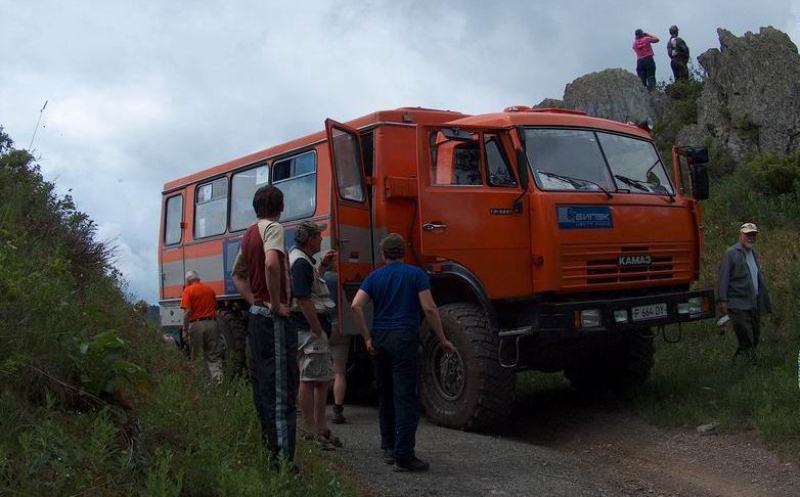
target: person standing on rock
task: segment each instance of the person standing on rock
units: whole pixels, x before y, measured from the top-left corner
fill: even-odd
[[[430,465],[415,456],[415,434],[419,420],[418,375],[418,359],[420,316],[422,311],[446,353],[456,352],[453,344],[445,337],[439,313],[431,293],[429,279],[426,273],[417,267],[403,263],[406,242],[398,233],[388,234],[381,242],[380,247],[386,264],[365,278],[352,303],[355,321],[364,339],[368,351],[374,355],[375,376],[378,389],[381,443],[384,463],[394,464],[393,471],[426,471]],[[366,324],[364,310],[370,299],[373,303],[373,322],[371,334]]]
[[[760,265],[754,247],[758,232],[756,225],[748,222],[740,226],[739,242],[728,248],[722,259],[718,276],[717,303],[719,313],[730,317],[738,341],[738,345],[735,356],[743,355],[756,363],[756,350],[760,336],[760,314],[771,312],[771,305],[767,289],[766,280]]]
[[[655,88],[656,80],[655,76],[656,72],[656,65],[654,59],[654,54],[651,44],[659,42],[660,39],[645,32],[641,29],[635,30],[635,38],[632,47],[637,57],[637,66],[636,70],[638,76],[649,92]]]
[[[689,49],[684,40],[678,36],[679,29],[676,25],[672,25],[669,29],[671,35],[667,45],[667,50],[675,82],[682,80],[688,80],[688,71]]]
[[[216,295],[212,288],[202,283],[196,271],[190,270],[185,274],[186,286],[183,291],[180,306],[184,311],[184,321],[182,333],[182,340],[189,343],[191,360],[197,360],[202,352],[212,383],[221,384],[223,380],[222,361],[222,346],[220,338],[220,332],[216,320]]]

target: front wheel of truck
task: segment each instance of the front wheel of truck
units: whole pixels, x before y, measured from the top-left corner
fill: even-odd
[[[427,415],[433,422],[448,427],[467,430],[478,430],[490,427],[504,418],[513,403],[515,376],[511,371],[500,366],[498,359],[498,338],[491,328],[485,312],[480,306],[469,303],[445,304],[439,308],[445,335],[455,345],[456,353],[445,353],[429,324],[424,323],[421,331],[422,349],[421,360],[420,397]]]
[[[586,392],[616,391],[622,392],[641,385],[648,379],[654,362],[654,337],[649,329],[627,331],[619,341],[609,345],[604,352],[598,351],[591,355],[585,356],[580,362],[565,369],[565,375],[574,389]]]

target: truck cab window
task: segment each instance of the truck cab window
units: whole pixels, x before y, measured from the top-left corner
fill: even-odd
[[[525,130],[526,152],[534,173],[534,177],[539,187],[545,190],[564,190],[595,191],[606,190],[615,191],[616,187],[606,164],[595,132],[582,130],[529,128]]]
[[[227,178],[220,178],[211,182],[199,185],[196,190],[195,217],[195,224],[194,228],[195,238],[202,238],[221,234],[225,232],[227,222],[228,188]]]
[[[480,145],[477,135],[472,135],[474,139],[448,139],[440,131],[436,138],[436,145],[432,157],[432,183],[438,185],[458,185],[475,186],[483,184],[480,168]]]
[[[231,204],[230,231],[236,231],[245,229],[257,220],[252,204],[254,195],[257,189],[267,184],[269,180],[269,165],[261,165],[241,172],[235,173],[232,178],[231,187]]]
[[[619,189],[638,193],[673,194],[673,189],[667,173],[652,142],[625,136],[606,133],[597,133],[615,180]]]
[[[484,140],[485,154],[486,158],[489,184],[493,186],[516,186],[517,182],[513,174],[509,163],[503,151],[501,143],[498,136],[493,134],[484,134]]]
[[[296,156],[278,161],[273,164],[273,176],[272,183],[284,193],[284,210],[281,216],[281,221],[289,221],[309,217],[314,214],[316,207],[316,155],[314,151],[308,151]]]
[[[181,223],[183,219],[183,195],[177,195],[167,199],[165,224],[164,241],[165,245],[171,245],[179,243],[182,237]]]

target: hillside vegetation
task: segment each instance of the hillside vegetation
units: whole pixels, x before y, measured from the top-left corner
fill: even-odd
[[[95,224],[76,208],[71,198],[57,196],[54,184],[44,180],[30,153],[16,149],[0,127],[0,495],[51,496],[289,496],[356,495],[356,490],[337,475],[337,469],[302,443],[297,451],[303,471],[300,476],[268,471],[248,385],[234,382],[215,389],[206,386],[201,368],[188,363],[175,347],[164,343],[155,329],[125,300],[120,276],[113,268],[113,249],[94,240]]]

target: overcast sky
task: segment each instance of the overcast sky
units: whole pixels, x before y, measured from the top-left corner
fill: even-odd
[[[154,303],[158,298],[157,242],[161,191],[165,182],[221,162],[322,129],[325,117],[344,121],[380,109],[410,106],[443,108],[470,113],[494,112],[512,104],[534,104],[546,97],[561,98],[565,84],[586,73],[613,67],[636,69],[630,42],[637,27],[667,40],[669,25],[677,23],[694,56],[717,45],[716,28],[722,26],[738,35],[769,25],[785,31],[797,42],[800,38],[800,0],[753,0],[644,2],[640,1],[386,1],[158,1],[0,0],[0,123],[22,149],[29,146],[42,105],[49,100],[32,148],[47,178],[56,181],[61,192],[71,189],[78,206],[99,224],[98,237],[117,245],[117,264],[130,283],[130,293]],[[657,79],[667,79],[670,74],[663,41],[657,48]]]

